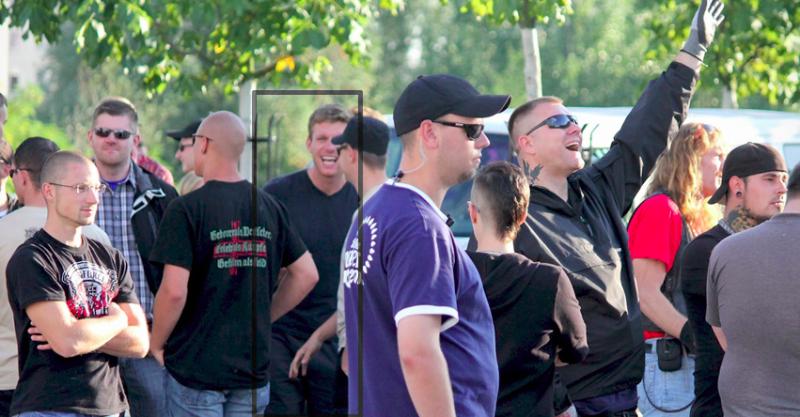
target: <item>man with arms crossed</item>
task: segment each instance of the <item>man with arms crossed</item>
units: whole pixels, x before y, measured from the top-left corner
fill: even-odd
[[[171,417],[205,416],[250,417],[263,411],[269,401],[269,379],[271,323],[289,311],[307,295],[319,279],[312,258],[292,227],[284,208],[263,191],[258,191],[252,202],[253,185],[238,174],[237,165],[246,142],[246,128],[240,118],[233,113],[223,111],[213,113],[203,120],[194,137],[195,172],[206,181],[203,187],[177,199],[168,208],[150,259],[165,265],[163,282],[156,296],[151,349],[153,356],[167,367],[167,408]],[[278,283],[278,270],[285,266],[289,274]],[[258,210],[252,213],[253,202]],[[252,224],[254,214],[258,224]]]
[[[81,235],[82,227],[93,223],[103,186],[93,163],[77,153],[60,151],[48,158],[41,172],[42,191],[48,207],[46,224],[19,248],[9,262],[7,270],[9,300],[14,316],[19,355],[19,381],[11,404],[11,414],[23,417],[33,416],[72,417],[117,415],[128,407],[118,369],[117,356],[144,357],[148,349],[148,332],[144,314],[137,301],[125,259],[119,251]]]
[[[393,116],[396,130],[404,145],[400,173],[381,187],[363,207],[363,222],[351,226],[346,242],[344,285],[349,368],[349,407],[351,415],[362,411],[364,416],[430,416],[453,417],[457,415],[485,417],[494,416],[498,389],[498,378],[492,318],[477,270],[463,250],[458,247],[448,225],[448,216],[439,209],[448,188],[472,177],[480,163],[482,149],[490,144],[483,130],[483,119],[507,109],[511,97],[482,95],[465,80],[450,75],[438,74],[419,77],[407,86],[396,103]],[[363,347],[359,345],[359,320],[363,320]],[[358,309],[359,293],[363,293],[363,312]]]
[[[45,224],[47,216],[46,202],[41,190],[41,169],[45,160],[59,148],[55,143],[47,139],[39,137],[32,137],[24,140],[15,153],[11,175],[17,195],[23,206],[0,220],[0,259],[0,323],[0,417],[8,417],[11,398],[18,381],[17,345],[12,312],[7,300],[6,283],[6,269],[9,260],[18,247],[37,232]],[[109,246],[111,245],[107,235],[95,223],[83,227],[83,235]]]

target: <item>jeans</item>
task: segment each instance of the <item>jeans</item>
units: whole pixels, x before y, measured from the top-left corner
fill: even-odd
[[[99,417],[95,416],[86,414],[71,412],[53,411],[45,411],[41,412],[24,412],[15,416],[16,417]],[[103,417],[117,417],[117,414],[107,416]]]
[[[271,400],[269,406],[263,414],[271,416],[325,416],[343,413],[346,409],[337,410],[335,397],[341,378],[337,380],[337,374],[338,362],[335,344],[331,341],[325,342],[319,352],[311,358],[306,376],[293,379],[288,379],[288,372],[289,366],[297,351],[306,341],[292,335],[273,330],[270,349],[270,356]],[[339,387],[340,393],[344,393],[345,387]]]
[[[690,407],[694,398],[694,356],[683,355],[681,369],[670,372],[663,372],[658,367],[658,361],[655,346],[655,339],[650,339],[646,343],[651,346],[646,347],[644,377],[637,387],[639,399],[638,408],[645,417],[688,417],[690,413]]]
[[[153,357],[149,356],[142,359],[124,358],[119,359],[121,377],[123,381],[130,408],[126,413],[126,417],[140,417],[161,416],[165,415],[166,405],[165,388],[167,372]]]
[[[214,390],[199,390],[187,387],[175,380],[172,376],[168,375],[166,388],[168,417],[254,417],[269,404],[269,384],[255,390],[256,403],[252,404],[253,394],[252,389],[238,389],[218,391]]]

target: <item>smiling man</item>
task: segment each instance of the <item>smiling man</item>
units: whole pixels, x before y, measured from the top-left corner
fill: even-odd
[[[313,160],[308,168],[278,178],[267,184],[264,190],[276,197],[288,210],[290,219],[312,255],[319,273],[319,281],[315,288],[297,307],[275,323],[272,330],[271,365],[271,398],[267,415],[341,414],[334,406],[337,362],[335,340],[328,340],[309,363],[307,373],[296,379],[289,379],[290,365],[296,353],[318,327],[335,312],[341,250],[352,214],[358,206],[358,196],[354,187],[348,183],[338,164],[337,146],[332,143],[333,138],[342,134],[352,114],[338,104],[328,104],[318,108],[309,116],[306,146]]]
[[[581,153],[582,134],[580,126],[559,98],[551,97],[538,98],[518,107],[509,119],[509,132],[519,161],[531,183],[531,201],[526,222],[515,241],[515,249],[532,260],[560,265],[567,271],[579,301],[587,328],[590,353],[585,362],[562,367],[559,371],[580,416],[606,415],[623,417],[635,415],[638,401],[636,387],[643,377],[644,347],[642,332],[642,314],[639,307],[623,216],[630,208],[634,197],[650,173],[657,158],[684,120],[704,56],[722,19],[722,3],[717,0],[703,0],[695,15],[689,37],[674,60],[660,77],[651,81],[626,119],[606,155],[585,169]]]

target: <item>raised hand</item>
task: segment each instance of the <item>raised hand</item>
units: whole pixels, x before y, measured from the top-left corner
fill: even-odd
[[[690,34],[683,46],[682,51],[690,54],[702,61],[707,50],[713,40],[718,27],[724,19],[722,12],[724,5],[721,0],[702,0],[701,3],[694,16],[691,27]]]

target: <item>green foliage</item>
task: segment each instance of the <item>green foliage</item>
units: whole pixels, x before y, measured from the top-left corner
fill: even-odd
[[[726,17],[706,57],[707,68],[703,71],[701,80],[708,85],[721,85],[735,91],[740,98],[759,96],[756,101],[766,100],[771,106],[788,105],[800,101],[800,3],[795,0],[724,0]],[[648,35],[652,48],[648,55],[651,59],[663,57],[680,47],[688,34],[691,21],[699,0],[691,2],[654,2],[639,0],[641,7],[647,11]]]
[[[74,145],[65,131],[56,124],[44,122],[37,117],[36,110],[45,100],[45,93],[38,87],[34,85],[25,88],[9,98],[8,109],[9,116],[4,133],[5,137],[15,148],[28,137],[39,136],[55,141],[62,149],[73,149]]]
[[[363,35],[365,25],[378,6],[369,0],[154,0],[77,1],[37,0],[0,3],[0,21],[10,18],[11,26],[24,28],[38,40],[45,39],[52,43],[61,39],[63,22],[75,25],[70,41],[93,68],[112,60],[120,63],[125,73],[139,78],[150,93],[162,93],[169,87],[187,91],[221,86],[228,94],[245,80],[267,78],[276,84],[291,79],[305,86],[317,82],[321,71],[328,68],[325,58],[307,52],[321,49],[332,44],[339,44],[351,61],[363,63],[368,42]],[[397,10],[399,0],[381,0],[380,5],[391,10]],[[282,65],[290,56],[292,61],[290,65]]]
[[[461,13],[471,13],[480,19],[485,19],[496,24],[509,23],[526,28],[532,28],[542,24],[547,24],[552,19],[559,23],[563,23],[567,15],[572,13],[572,0],[454,0]],[[441,0],[446,4],[449,0]]]
[[[76,148],[88,155],[92,154],[87,141],[87,133],[90,128],[92,113],[96,105],[104,98],[110,96],[122,96],[127,98],[136,106],[139,117],[140,135],[149,155],[171,169],[177,181],[181,175],[179,164],[174,159],[176,144],[174,140],[165,136],[163,131],[181,128],[194,119],[201,118],[213,110],[233,110],[236,103],[234,97],[225,95],[220,87],[212,86],[195,90],[191,96],[171,88],[156,96],[152,96],[142,89],[137,80],[129,75],[120,64],[110,61],[92,69],[70,46],[69,40],[62,38],[48,50],[46,71],[40,75],[46,98],[36,110],[36,118],[57,125],[66,131],[70,148]],[[63,31],[70,32],[71,28],[68,24]]]

